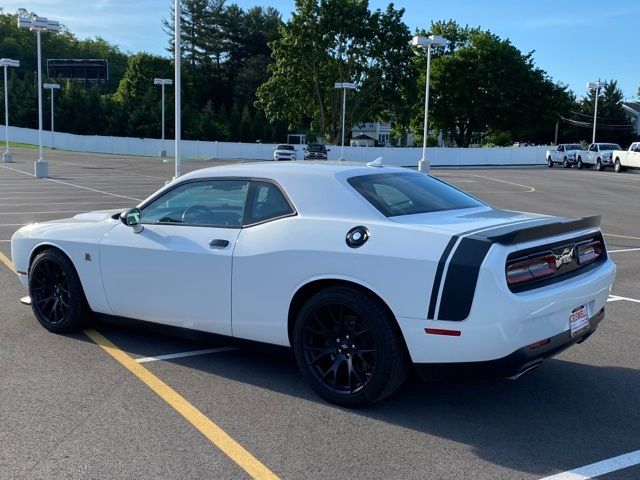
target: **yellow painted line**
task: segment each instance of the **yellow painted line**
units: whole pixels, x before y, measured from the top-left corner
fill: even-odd
[[[15,273],[15,269],[13,265],[11,260],[1,252],[0,253],[0,262],[1,262],[6,266],[13,272]]]
[[[216,424],[190,403],[186,399],[123,351],[94,329],[88,329],[83,332],[92,340],[143,382],[155,393],[179,413],[217,447],[254,479],[277,480],[277,476]]]

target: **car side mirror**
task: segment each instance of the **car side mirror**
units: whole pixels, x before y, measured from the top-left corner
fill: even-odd
[[[132,228],[135,234],[137,234],[142,232],[144,228],[140,222],[141,218],[141,213],[139,208],[131,208],[121,213],[120,218],[121,222],[125,225]]]

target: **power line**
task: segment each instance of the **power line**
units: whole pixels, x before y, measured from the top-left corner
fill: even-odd
[[[579,120],[564,118],[566,117],[561,117],[560,120],[572,125],[583,128],[593,128],[593,122],[587,122]],[[597,126],[598,128],[613,129],[632,129],[634,125],[625,124],[621,125],[603,124],[598,123]]]

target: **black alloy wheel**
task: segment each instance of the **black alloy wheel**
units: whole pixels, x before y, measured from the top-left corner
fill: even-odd
[[[61,252],[55,249],[47,249],[37,255],[30,266],[29,277],[29,291],[31,299],[33,312],[40,323],[48,330],[57,333],[67,333],[82,329],[88,322],[90,313],[79,278],[71,261]]]
[[[294,349],[299,367],[314,390],[327,400],[338,405],[354,407],[380,400],[393,393],[404,381],[407,371],[407,359],[404,345],[394,321],[375,298],[365,292],[347,287],[331,287],[316,294],[304,305],[298,317],[294,333]]]

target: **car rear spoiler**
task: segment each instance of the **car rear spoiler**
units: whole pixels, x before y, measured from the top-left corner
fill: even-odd
[[[500,227],[474,235],[489,240],[490,242],[505,245],[511,245],[540,239],[548,237],[600,226],[601,216],[589,216],[574,219],[550,218],[531,226],[522,228],[516,225]]]

